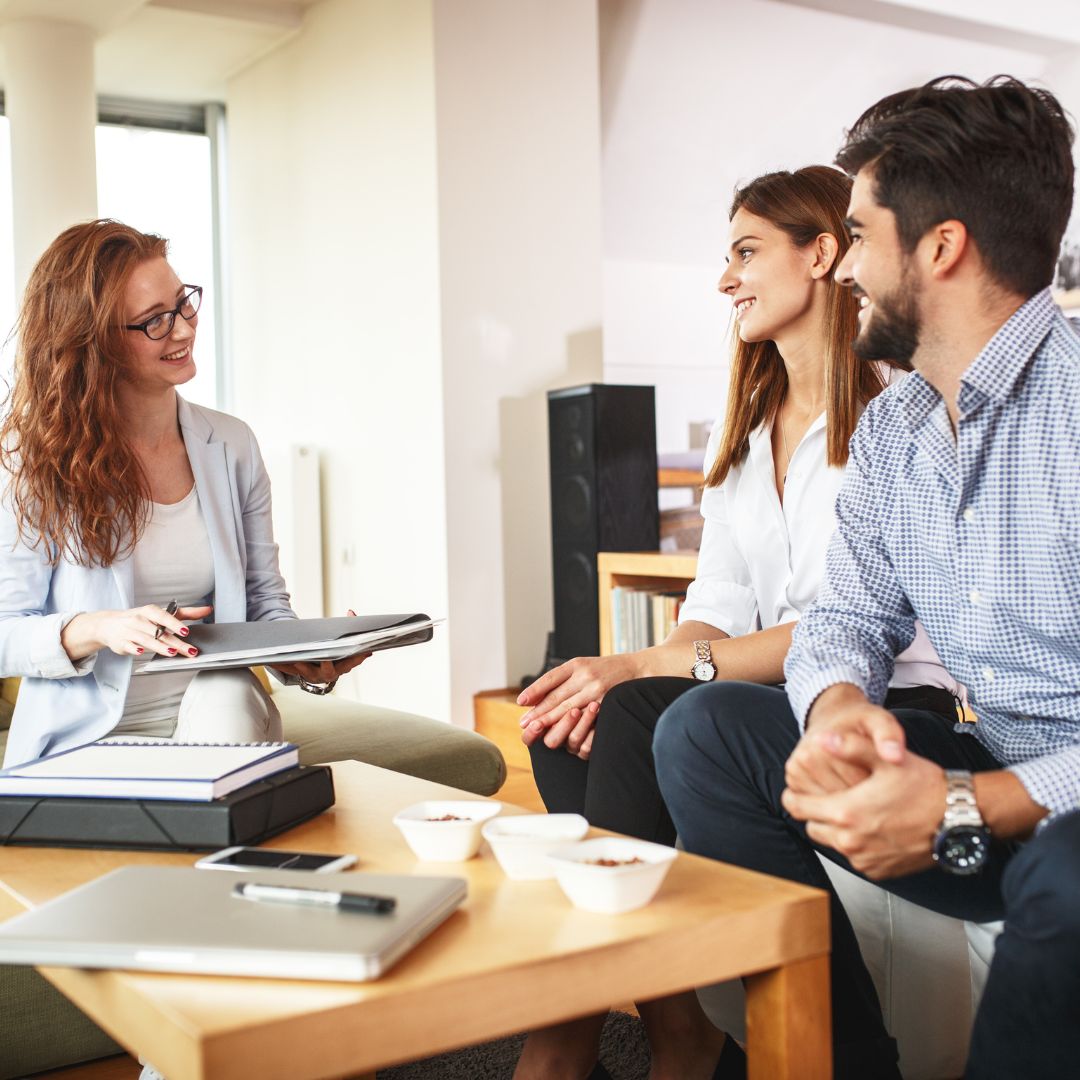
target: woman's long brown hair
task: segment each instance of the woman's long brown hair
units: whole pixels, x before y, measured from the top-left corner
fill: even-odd
[[[845,221],[852,181],[838,170],[825,166],[809,166],[793,172],[780,171],[763,175],[737,191],[728,218],[741,209],[766,220],[786,233],[796,247],[803,248],[825,232],[835,237],[839,247],[833,270],[850,246]],[[858,331],[858,305],[851,289],[837,285],[831,273],[827,279],[825,380],[826,384],[827,464],[840,467],[847,463],[849,442],[863,406],[885,386],[879,365],[857,360],[851,347]],[[787,395],[787,370],[773,341],[743,343],[735,326],[725,424],[718,453],[705,484],[716,487],[748,454],[750,433],[765,422],[772,423]]]
[[[22,538],[32,547],[41,546],[51,566],[66,558],[83,565],[108,566],[132,550],[145,525],[150,486],[125,435],[125,420],[118,405],[117,386],[129,356],[123,305],[125,289],[134,267],[147,259],[166,256],[167,241],[111,220],[97,220],[66,229],[38,260],[27,284],[19,320],[14,379],[0,431],[0,462],[9,474],[8,494]]]

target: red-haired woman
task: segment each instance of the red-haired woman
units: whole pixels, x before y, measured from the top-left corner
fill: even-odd
[[[867,402],[903,373],[891,365],[862,363],[850,348],[857,334],[858,300],[832,276],[849,243],[844,223],[852,182],[838,170],[815,165],[796,171],[765,174],[737,191],[730,213],[728,264],[718,289],[733,301],[735,330],[726,416],[710,439],[702,511],[705,521],[696,579],[689,588],[677,629],[660,645],[624,655],[574,659],[548,672],[523,691],[518,702],[532,706],[521,722],[540,791],[550,812],[579,812],[596,826],[671,845],[677,837],[657,786],[651,748],[653,731],[664,708],[702,680],[725,679],[780,684],[793,626],[819,590],[851,433]],[[712,1076],[723,1037],[710,1026],[690,993],[641,1005],[653,1050],[652,1078]],[[602,1017],[592,1017],[530,1035],[516,1078],[586,1076],[595,1059]],[[953,720],[955,686],[922,631],[896,665],[891,702],[935,709]]]
[[[269,480],[250,428],[233,417],[188,403],[176,391],[195,374],[194,350],[202,288],[182,283],[166,259],[167,241],[106,219],[71,227],[50,244],[30,275],[21,312],[14,382],[0,431],[0,677],[23,677],[4,761],[11,765],[98,739],[112,732],[215,741],[280,739],[280,716],[250,671],[132,676],[133,660],[154,655],[194,656],[185,622],[214,615],[220,622],[293,618],[272,535]],[[307,686],[330,682],[353,664],[295,665],[281,669]],[[165,609],[173,599],[181,604],[173,614]]]

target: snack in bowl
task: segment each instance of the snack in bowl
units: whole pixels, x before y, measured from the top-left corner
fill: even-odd
[[[482,828],[483,838],[487,841],[504,872],[513,880],[540,880],[555,877],[555,867],[546,857],[548,852],[584,837],[589,827],[587,820],[579,814],[527,814],[499,817],[488,821]]]
[[[483,824],[500,813],[503,804],[490,800],[430,800],[412,805],[398,812],[392,820],[419,859],[427,861],[463,861],[473,857],[479,849]]]
[[[626,837],[598,837],[552,850],[547,857],[554,867],[556,880],[574,905],[588,911],[611,914],[626,912],[642,907],[652,900],[678,853],[674,848]]]

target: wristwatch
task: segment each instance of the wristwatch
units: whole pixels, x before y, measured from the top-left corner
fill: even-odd
[[[956,875],[971,875],[980,871],[988,859],[990,848],[990,832],[983,821],[976,802],[972,774],[962,770],[945,770],[947,784],[946,807],[943,820],[933,842],[933,858],[941,869]]]
[[[311,682],[299,676],[299,685],[302,690],[311,694],[321,696],[329,694],[334,690],[337,680],[324,683]]]
[[[712,660],[711,645],[709,641],[694,641],[694,645],[696,656],[696,660],[691,669],[691,676],[698,681],[707,682],[712,681],[716,674],[716,667]]]

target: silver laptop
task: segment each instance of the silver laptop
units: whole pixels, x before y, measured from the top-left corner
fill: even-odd
[[[7,963],[299,979],[361,981],[378,977],[437,927],[461,904],[467,892],[464,879],[359,873],[315,874],[299,871],[257,871],[241,874],[186,868],[139,866],[122,868],[0,924],[0,962]],[[251,901],[235,893],[240,884],[256,884],[393,898],[395,910],[385,914],[348,910],[322,904],[282,902]]]

